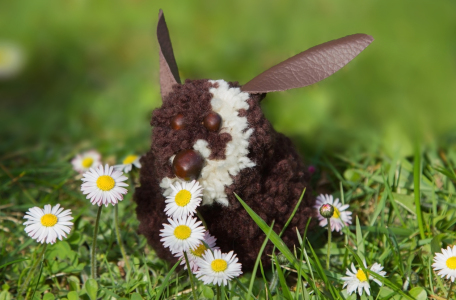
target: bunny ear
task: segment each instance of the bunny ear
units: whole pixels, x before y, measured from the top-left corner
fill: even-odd
[[[318,45],[296,55],[272,67],[256,77],[241,87],[242,91],[253,94],[287,90],[289,89],[303,87],[320,81],[331,75],[340,69],[353,59],[373,41],[373,37],[365,34],[355,34]]]
[[[177,64],[175,59],[169,33],[162,10],[160,8],[159,14],[159,18],[157,28],[157,37],[160,49],[159,53],[160,59],[160,86],[162,99],[170,93],[174,84],[180,84],[180,80],[179,75]]]

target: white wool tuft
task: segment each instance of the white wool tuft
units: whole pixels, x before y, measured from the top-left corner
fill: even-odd
[[[228,206],[229,204],[225,191],[225,187],[233,183],[233,177],[237,175],[242,169],[255,166],[255,164],[247,157],[248,153],[249,138],[253,132],[253,128],[248,128],[247,118],[238,115],[240,109],[248,110],[249,106],[247,102],[249,98],[249,94],[245,92],[241,92],[240,88],[230,88],[227,82],[223,80],[211,80],[210,83],[219,85],[217,88],[210,88],[209,90],[213,95],[211,102],[212,109],[222,117],[222,126],[219,133],[225,132],[231,134],[232,140],[226,144],[225,154],[226,158],[223,160],[214,160],[208,159],[211,153],[206,140],[199,140],[194,144],[193,148],[201,153],[205,159],[205,163],[198,181],[203,187],[203,205],[212,205],[215,201],[224,206]],[[159,186],[165,189],[164,196],[170,195],[171,191],[170,184],[181,180],[177,178],[163,178]]]

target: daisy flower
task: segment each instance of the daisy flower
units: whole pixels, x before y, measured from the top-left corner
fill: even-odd
[[[90,168],[94,168],[100,165],[101,165],[101,156],[97,151],[93,150],[90,150],[77,155],[71,162],[74,170],[80,173],[87,172]]]
[[[196,246],[187,251],[187,255],[192,272],[196,272],[198,270],[197,259],[202,257],[203,255],[208,249],[213,250],[219,249],[220,248],[215,246],[216,238],[210,235],[208,231],[205,231],[204,237],[202,241]],[[180,252],[175,255],[178,259],[182,259],[181,265],[184,265],[184,269],[187,269],[184,253]]]
[[[192,215],[196,212],[196,208],[200,205],[201,201],[202,192],[202,188],[196,180],[191,181],[193,182],[176,182],[174,187],[171,183],[170,186],[172,190],[171,195],[167,197],[166,202],[167,204],[164,210],[168,217],[176,218],[180,218],[184,216]]]
[[[438,273],[442,278],[446,276],[446,279],[450,279],[453,283],[456,277],[456,246],[451,247],[449,245],[446,250],[442,248],[442,253],[436,253],[434,259],[434,263],[432,266],[435,271],[439,271]]]
[[[214,250],[214,252],[210,251],[206,251],[203,255],[203,257],[197,259],[197,262],[199,269],[196,273],[196,277],[204,282],[204,284],[209,284],[211,283],[219,285],[227,285],[227,282],[233,278],[238,276],[242,273],[241,269],[242,265],[238,263],[238,259],[235,254],[231,250],[228,254],[223,253],[219,250]]]
[[[169,224],[163,224],[165,228],[160,230],[162,239],[159,241],[163,241],[164,247],[169,247],[173,254],[182,251],[187,251],[194,248],[198,246],[203,239],[205,230],[203,226],[199,226],[203,223],[195,218],[185,216],[185,217],[177,219],[172,219],[168,218]]]
[[[118,165],[116,165],[113,167],[117,170],[123,170],[123,172],[127,173],[131,171],[133,166],[134,166],[137,168],[141,168],[141,165],[139,161],[141,157],[137,155],[129,155],[123,160],[122,164]]]
[[[128,180],[121,171],[115,171],[112,166],[110,167],[106,164],[104,168],[101,165],[96,168],[92,168],[83,175],[82,181],[84,182],[81,186],[81,190],[83,194],[87,194],[87,199],[90,199],[92,204],[100,206],[103,204],[107,207],[110,202],[113,205],[117,204],[119,200],[123,200],[123,194],[127,194],[127,189],[122,188],[129,185],[122,181]]]
[[[333,200],[333,195],[324,195],[322,194],[317,197],[315,206],[313,207],[319,211],[322,205],[327,204],[332,205],[334,209],[334,213],[330,220],[331,226],[331,231],[335,231],[340,232],[343,227],[348,225],[352,223],[352,218],[351,216],[352,212],[346,211],[350,205],[342,205],[339,199]],[[327,226],[328,222],[326,218],[319,214],[318,213],[318,218],[320,222],[319,225],[323,227]]]
[[[350,295],[358,289],[358,293],[361,297],[364,288],[367,295],[370,295],[370,289],[369,280],[373,280],[380,286],[382,286],[382,282],[372,276],[368,273],[367,275],[361,268],[357,270],[356,269],[353,263],[351,265],[351,273],[349,269],[346,270],[346,276],[341,279],[345,281],[343,287],[344,289],[347,285],[347,291],[349,295]],[[383,277],[385,277],[386,273],[381,265],[375,262],[370,268],[370,272],[374,272],[378,274]],[[365,261],[364,263],[364,267],[367,268]]]
[[[63,211],[63,208],[60,208],[60,204],[58,204],[52,208],[49,204],[44,206],[44,210],[38,207],[34,207],[29,210],[23,218],[28,220],[22,224],[26,226],[25,231],[27,234],[38,242],[51,244],[55,243],[57,238],[61,240],[69,233],[73,224],[70,220],[72,220],[71,211],[70,209]]]

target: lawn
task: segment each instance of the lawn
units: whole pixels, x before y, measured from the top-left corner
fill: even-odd
[[[296,1],[232,1],[228,2],[198,1],[177,3],[142,1],[47,1],[0,3],[0,199],[0,299],[131,299],[212,298],[220,296],[230,299],[429,299],[450,299],[451,281],[438,275],[432,266],[435,254],[454,244],[456,138],[455,131],[456,92],[454,3],[449,1],[436,3],[355,0],[349,4],[331,0],[314,2]],[[291,137],[307,166],[312,166],[313,198],[321,193],[330,194],[349,206],[353,221],[339,233],[333,231],[331,242],[327,239],[327,228],[316,226],[308,232],[298,232],[300,243],[291,248],[281,246],[279,237],[252,212],[252,217],[278,249],[271,255],[272,267],[265,269],[259,264],[255,274],[247,272],[220,289],[195,278],[194,291],[188,273],[159,258],[138,230],[132,185],[139,185],[137,169],[128,174],[128,193],[118,205],[103,207],[96,240],[96,279],[92,280],[91,253],[98,206],[93,206],[81,192],[81,175],[72,169],[71,160],[78,154],[91,149],[99,151],[105,164],[119,164],[126,155],[147,153],[151,142],[150,112],[161,105],[158,71],[158,50],[155,31],[159,7],[165,12],[181,78],[207,78],[246,82],[271,66],[314,45],[354,33],[367,33],[375,38],[374,42],[348,65],[331,77],[309,87],[270,94],[262,102],[262,110],[277,130]],[[68,237],[45,248],[26,235],[23,216],[31,207],[57,204],[72,211],[74,224]],[[353,262],[358,270],[363,270],[363,259],[369,267],[378,262],[387,276],[379,276],[382,287],[369,278],[371,296],[348,295],[343,278]],[[22,56],[22,65],[12,74],[2,73],[3,53],[11,47]],[[327,258],[328,246],[330,250],[329,269]]]

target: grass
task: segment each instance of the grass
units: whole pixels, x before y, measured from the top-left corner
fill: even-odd
[[[333,156],[324,157],[318,165],[316,178],[328,188],[332,188],[334,197],[342,197],[354,213],[353,224],[344,230],[343,236],[333,232],[330,267],[326,268],[325,228],[314,228],[311,233],[297,232],[301,242],[293,248],[287,248],[276,233],[253,212],[242,199],[238,199],[277,249],[275,253],[268,253],[275,264],[266,270],[258,260],[255,275],[247,273],[221,291],[227,299],[281,299],[356,299],[355,295],[348,296],[341,279],[352,262],[359,268],[365,268],[360,263],[365,259],[368,266],[376,262],[384,266],[387,278],[377,277],[384,283],[381,288],[371,281],[371,298],[364,295],[360,299],[426,299],[431,296],[435,299],[445,299],[449,289],[449,281],[438,277],[431,267],[434,254],[454,242],[456,205],[454,197],[456,179],[453,169],[454,148],[434,150],[427,149],[419,155],[421,168],[414,167],[416,157],[391,158],[385,155]],[[114,225],[114,207],[103,208],[97,240],[98,279],[90,282],[90,248],[97,209],[86,201],[79,190],[80,181],[68,162],[68,157],[44,148],[0,159],[0,174],[2,203],[0,213],[0,238],[1,244],[0,277],[3,284],[0,299],[20,298],[18,290],[34,263],[39,263],[27,290],[29,296],[34,295],[34,299],[112,299],[152,299],[193,298],[188,275],[158,258],[146,244],[145,238],[136,234],[138,226],[130,191],[125,200],[119,203],[119,221],[121,234],[131,269],[127,269],[117,242]],[[60,203],[63,207],[72,209],[75,224],[68,238],[48,246],[43,260],[41,254],[43,247],[25,235],[22,216],[31,206]],[[198,280],[196,290],[199,299],[215,297],[218,290],[213,286],[205,286]],[[415,190],[419,174],[421,218],[417,217]]]
[[[120,1],[114,5],[108,1],[46,0],[25,3],[6,1],[0,3],[0,42],[11,42],[22,48],[28,58],[23,70],[14,78],[0,80],[0,300],[21,298],[18,291],[35,263],[37,267],[26,292],[35,299],[168,299],[193,297],[188,275],[157,257],[138,230],[131,190],[118,207],[118,217],[113,207],[103,208],[97,239],[97,281],[90,280],[90,251],[97,210],[80,193],[80,181],[68,162],[81,150],[96,148],[103,154],[105,162],[113,165],[130,152],[144,153],[150,145],[150,112],[161,103],[159,97],[157,47],[153,33],[159,7],[165,12],[182,78],[223,78],[244,83],[272,65],[314,45],[356,32],[370,33],[376,39],[361,55],[339,72],[322,82],[307,88],[269,94],[262,104],[264,112],[277,130],[291,136],[308,163],[318,168],[312,179],[317,191],[329,192],[351,206],[354,222],[340,234],[332,234],[330,269],[326,268],[326,229],[320,228],[296,233],[301,243],[287,249],[280,240],[280,234],[269,230],[271,225],[255,220],[276,247],[271,268],[265,269],[259,261],[253,276],[249,272],[219,291],[229,299],[261,298],[276,299],[357,299],[354,295],[348,296],[341,279],[352,262],[362,269],[359,259],[382,264],[388,274],[381,288],[372,284],[372,297],[357,297],[363,299],[446,299],[451,284],[437,275],[432,268],[434,254],[455,241],[456,185],[455,110],[454,33],[454,2],[410,3],[390,0],[369,2],[358,0],[347,3],[333,0],[264,2],[235,0],[223,2],[198,0],[176,4],[169,1]],[[72,209],[75,223],[69,238],[47,247],[43,260],[43,248],[24,234],[23,215],[29,208],[49,203]],[[196,283],[199,299],[217,297],[217,288]],[[124,260],[116,235],[115,222],[117,218],[128,261]],[[420,148],[415,145],[416,140],[424,141]]]

